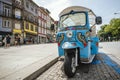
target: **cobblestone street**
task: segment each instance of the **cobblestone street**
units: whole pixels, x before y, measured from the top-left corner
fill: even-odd
[[[110,55],[110,57],[107,57],[109,56],[103,53],[101,53],[97,55],[91,64],[88,65],[84,64],[80,64],[80,66],[79,66],[75,76],[74,77],[69,79],[64,73],[63,70],[63,60],[60,60],[54,65],[40,76],[35,80],[120,80],[120,65],[116,63],[119,63],[120,63],[120,62],[120,61],[119,60],[115,59],[118,61],[119,61],[119,62],[113,61],[111,58],[112,56],[112,58],[115,56]]]
[[[100,43],[99,54],[97,55],[96,56],[91,64],[80,64],[80,65],[77,70],[76,75],[72,78],[66,78],[68,77],[64,74],[63,69],[63,61],[65,60],[60,60],[54,65],[41,75],[36,79],[39,80],[120,80],[120,57],[119,53],[120,54],[119,50],[120,46],[120,42],[102,42],[104,43]],[[62,59],[64,59],[63,57]]]

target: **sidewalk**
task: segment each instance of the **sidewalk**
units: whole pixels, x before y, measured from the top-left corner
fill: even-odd
[[[57,49],[58,51],[57,46],[57,44],[56,43],[52,44],[45,44],[29,45],[30,46],[26,45],[18,47],[14,47],[14,46],[11,47],[6,49],[2,48],[0,48],[0,80],[21,80],[26,79],[26,80],[30,78],[33,79],[35,75],[36,77],[38,73],[39,73],[41,72],[37,72],[37,73],[33,75],[33,73],[34,73],[39,70],[40,71],[41,71],[40,68],[44,69],[43,68],[44,66],[49,63],[52,61],[53,61],[57,60],[58,54]]]
[[[101,42],[99,48],[100,46],[99,51],[102,52],[103,52],[107,54],[110,54],[118,58],[119,60],[120,58],[120,49],[119,51],[120,47],[120,42]]]

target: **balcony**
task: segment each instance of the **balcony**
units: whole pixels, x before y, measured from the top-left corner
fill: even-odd
[[[14,2],[13,3],[13,8],[17,8],[15,7],[22,9],[23,9],[23,5],[20,4],[20,2],[16,1]]]
[[[4,11],[0,11],[0,16],[10,18],[12,18],[12,14],[10,13],[5,13]]]
[[[13,16],[14,19],[22,20],[22,16],[14,15]]]
[[[36,21],[32,19],[25,17],[24,20],[25,20],[36,25],[39,25],[38,21]]]

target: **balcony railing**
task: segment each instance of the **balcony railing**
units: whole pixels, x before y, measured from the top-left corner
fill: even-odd
[[[0,16],[5,17],[12,17],[12,13],[5,13],[4,11],[0,11]]]
[[[34,25],[39,25],[39,23],[38,22],[33,20],[34,19],[30,19],[26,17],[25,16],[24,20],[29,21],[31,23],[36,24]]]

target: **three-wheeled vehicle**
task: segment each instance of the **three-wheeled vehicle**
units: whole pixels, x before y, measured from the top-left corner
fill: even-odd
[[[58,25],[58,31],[56,35],[58,43],[58,46],[59,56],[65,56],[64,63],[64,70],[65,74],[69,77],[73,77],[75,75],[76,71],[76,67],[79,66],[79,63],[84,63],[86,64],[91,63],[94,58],[97,53],[98,55],[98,45],[99,39],[96,35],[96,28],[95,24],[101,24],[102,22],[102,18],[95,15],[92,10],[84,7],[78,6],[73,6],[65,9],[61,12],[59,16],[60,18]]]

